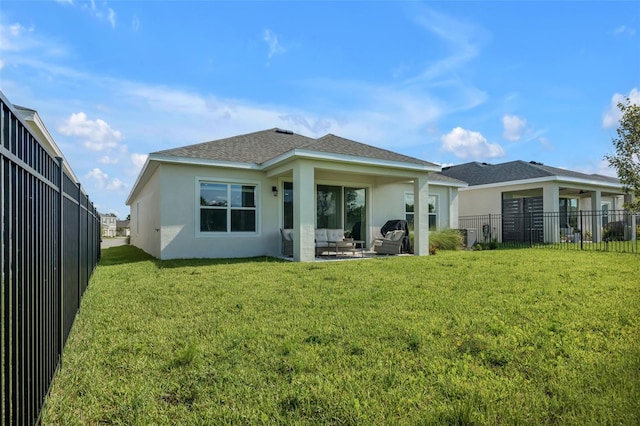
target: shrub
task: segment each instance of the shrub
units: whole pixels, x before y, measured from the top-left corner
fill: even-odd
[[[437,249],[442,250],[457,250],[462,248],[463,244],[463,238],[461,234],[458,230],[449,228],[439,231],[434,231],[436,230],[430,232],[430,244],[434,245]]]
[[[440,231],[432,230],[430,231],[429,242],[429,250],[431,254],[434,254],[436,250],[457,250],[463,248],[463,238],[461,234],[458,230],[449,228]],[[412,229],[410,231],[410,242],[413,252],[414,244],[414,233]]]

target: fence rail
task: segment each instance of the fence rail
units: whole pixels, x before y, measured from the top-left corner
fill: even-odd
[[[530,212],[518,214],[491,214],[459,217],[459,227],[464,230],[468,238],[474,238],[469,242],[484,245],[498,245],[502,247],[537,247],[574,250],[615,251],[622,252],[639,253],[640,215],[623,210],[605,211],[544,212]]]
[[[1,229],[0,257],[2,261],[1,272],[0,314],[2,321],[0,340],[2,347],[2,365],[0,371],[0,386],[2,397],[0,407],[2,424],[26,425],[39,423],[42,408],[56,370],[60,367],[63,349],[91,274],[100,257],[100,225],[97,211],[79,185],[75,183],[65,170],[62,158],[58,157],[34,135],[0,91],[0,189],[2,201],[0,205]]]

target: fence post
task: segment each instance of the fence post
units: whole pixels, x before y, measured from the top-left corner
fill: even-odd
[[[533,212],[529,212],[529,247],[532,247],[533,245]]]
[[[82,296],[81,292],[82,286],[82,276],[81,272],[82,266],[82,246],[81,244],[82,240],[81,236],[82,224],[82,195],[81,184],[77,181],[78,199],[78,226],[77,230],[78,250],[77,254],[78,258],[77,267],[78,278],[77,285],[77,306],[79,311]]]
[[[580,219],[580,249],[583,250],[583,236],[585,232],[584,229],[583,215],[583,211],[581,210],[579,211]]]
[[[64,176],[63,159],[60,157],[56,157],[59,167],[59,183],[58,230],[58,282],[58,291],[60,316],[58,350],[58,368],[62,369],[62,352],[64,344],[64,296],[63,291],[64,285],[63,266],[64,262],[63,237],[64,222],[63,217],[64,193]]]

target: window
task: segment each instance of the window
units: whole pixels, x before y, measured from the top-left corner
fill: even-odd
[[[428,221],[429,229],[436,229],[438,221],[437,222],[438,208],[438,199],[437,195],[428,195]],[[406,192],[405,195],[405,218],[407,222],[410,229],[414,229],[414,197],[413,193]]]
[[[407,221],[409,229],[414,229],[414,197],[413,193],[405,193],[405,220]]]
[[[560,220],[560,228],[577,228],[578,224],[578,199],[566,198],[559,198]]]
[[[294,213],[293,204],[293,182],[284,182],[283,189],[284,187],[283,196],[283,226],[285,229],[289,229],[293,228],[293,217]]]
[[[438,221],[437,222],[438,208],[438,197],[435,195],[429,195],[429,204],[428,208],[429,212],[429,220],[428,218],[429,225],[429,229],[436,229]]]
[[[241,232],[257,232],[256,185],[235,184],[208,182],[200,182],[199,188],[200,204],[200,232],[214,232],[218,233]]]

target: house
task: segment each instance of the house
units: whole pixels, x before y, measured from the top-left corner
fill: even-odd
[[[130,221],[128,220],[117,220],[116,223],[116,233],[118,236],[122,236],[126,237],[130,236]]]
[[[382,225],[389,219],[414,218],[414,254],[428,255],[428,223],[443,227],[457,227],[458,189],[467,185],[456,179],[437,174],[441,167],[435,164],[330,134],[317,139],[276,128],[218,140],[151,153],[139,175],[126,202],[130,207],[131,243],[160,259],[203,257],[212,258],[276,256],[282,252],[280,229],[293,228],[293,258],[298,261],[313,261],[315,257],[315,230],[319,228],[356,230],[368,246]]]
[[[468,187],[459,189],[459,210],[461,219],[490,214],[502,218],[514,218],[519,216],[524,219],[502,220],[501,229],[494,237],[503,242],[514,241],[521,237],[523,232],[527,232],[527,237],[535,233],[534,239],[548,243],[558,242],[564,233],[570,233],[582,227],[584,232],[588,232],[593,242],[601,241],[603,226],[615,219],[616,212],[622,209],[623,203],[631,197],[625,194],[619,179],[595,174],[587,174],[545,165],[538,162],[512,161],[499,164],[472,162],[443,168],[442,175],[468,182]],[[584,215],[580,224],[580,211],[589,212],[587,220]],[[546,220],[552,213],[557,220]],[[527,217],[531,217],[532,223],[527,223]],[[462,222],[461,227],[467,226]]]
[[[117,218],[115,214],[109,213],[111,214],[100,214],[101,232],[101,237],[116,237],[117,231]]]
[[[68,177],[72,180],[72,183],[79,186],[79,180],[71,168],[64,155],[47,129],[37,111],[32,109],[16,105],[12,105],[15,109],[16,114],[28,124],[31,131],[38,139],[42,146],[52,154],[52,156],[62,163],[63,168]]]

